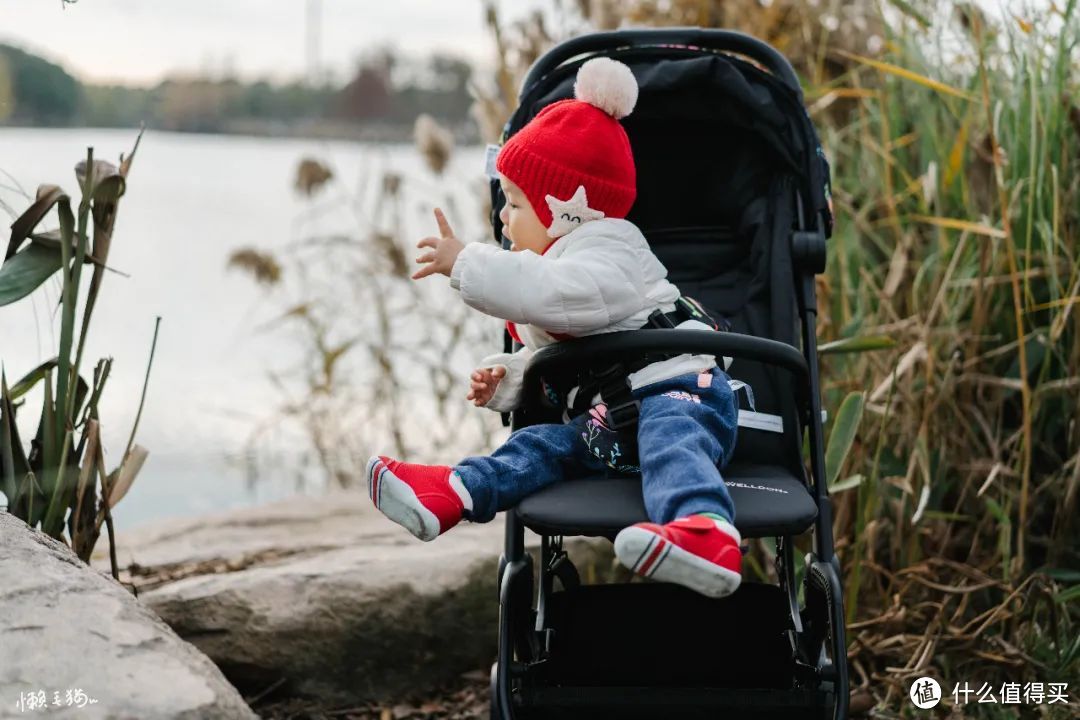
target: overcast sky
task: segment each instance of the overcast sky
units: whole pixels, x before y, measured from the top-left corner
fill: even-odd
[[[493,49],[484,26],[482,0],[83,0],[63,7],[61,0],[0,0],[0,40],[45,55],[84,80],[152,84],[170,72],[209,72],[217,74],[230,67],[243,77],[293,78],[304,74],[308,66],[306,21],[311,4],[321,8],[321,61],[324,68],[342,77],[364,51],[389,42],[409,54],[425,55],[434,50],[452,51],[478,63],[488,62]],[[537,0],[502,0],[499,6],[516,15],[541,3]]]

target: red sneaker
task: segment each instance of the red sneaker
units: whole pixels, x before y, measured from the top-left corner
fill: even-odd
[[[621,563],[639,575],[661,581],[679,584],[710,597],[721,597],[734,593],[741,581],[741,566],[742,556],[738,531],[728,523],[723,531],[713,519],[699,514],[665,524],[641,523],[623,529],[615,538],[615,552]]]
[[[450,477],[453,470],[449,467],[403,463],[384,456],[374,456],[368,461],[367,472],[369,495],[378,509],[395,522],[404,527],[421,540],[429,541],[453,527],[462,519],[464,508],[462,500],[451,484]]]

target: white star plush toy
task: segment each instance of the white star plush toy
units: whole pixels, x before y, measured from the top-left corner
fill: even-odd
[[[579,185],[573,196],[567,200],[561,200],[549,194],[544,197],[552,213],[552,222],[546,233],[549,237],[556,238],[563,236],[584,223],[593,220],[605,218],[604,212],[588,207],[586,192],[583,185]]]

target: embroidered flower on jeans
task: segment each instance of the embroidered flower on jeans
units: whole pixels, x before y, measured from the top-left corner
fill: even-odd
[[[596,458],[612,469],[625,473],[640,473],[640,467],[636,464],[625,461],[625,453],[619,442],[620,435],[606,425],[606,407],[600,403],[578,418],[577,422],[582,423],[582,431],[580,435],[590,455]]]
[[[663,396],[669,397],[675,399],[700,404],[701,400],[699,395],[690,393],[683,391],[670,391],[663,393]]]

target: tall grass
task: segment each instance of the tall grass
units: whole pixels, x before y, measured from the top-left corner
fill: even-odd
[[[1076,499],[1080,470],[1080,322],[1074,306],[1080,299],[1080,172],[1080,111],[1074,103],[1080,26],[1074,0],[1064,7],[994,25],[970,6],[957,6],[938,27],[911,13],[893,27],[881,59],[853,58],[860,64],[825,88],[865,90],[846,124],[825,124],[824,140],[832,155],[838,223],[824,286],[825,338],[888,334],[897,344],[891,352],[831,357],[825,364],[827,406],[848,390],[868,387],[868,416],[849,467],[868,478],[855,495],[838,497],[837,528],[847,566],[847,604],[857,668],[865,681],[894,680],[893,698],[915,672],[936,664],[947,678],[981,673],[1013,680],[1021,667],[1027,681],[1078,677],[1075,610],[1064,605],[1076,592],[1061,592],[1050,583],[1078,568]],[[908,610],[898,644],[886,651],[873,650],[874,637],[899,608]],[[1044,634],[1041,593],[1058,594],[1056,636]],[[899,592],[902,603],[885,604]]]
[[[1080,19],[1075,0],[1036,11],[1009,3],[1001,19],[992,22],[972,4],[916,2],[670,1],[602,2],[552,5],[556,23],[535,16],[509,25],[488,12],[501,52],[497,92],[478,103],[490,127],[499,127],[523,69],[548,44],[565,36],[626,23],[719,25],[753,33],[784,51],[802,76],[810,110],[832,165],[836,224],[826,274],[819,279],[820,327],[825,406],[832,418],[852,391],[861,395],[865,411],[844,465],[833,497],[838,552],[843,561],[855,707],[903,708],[912,678],[929,674],[940,678],[948,695],[956,682],[1063,682],[1080,677],[1077,493],[1080,486],[1080,92]],[[994,714],[990,705],[967,705],[964,712]]]

